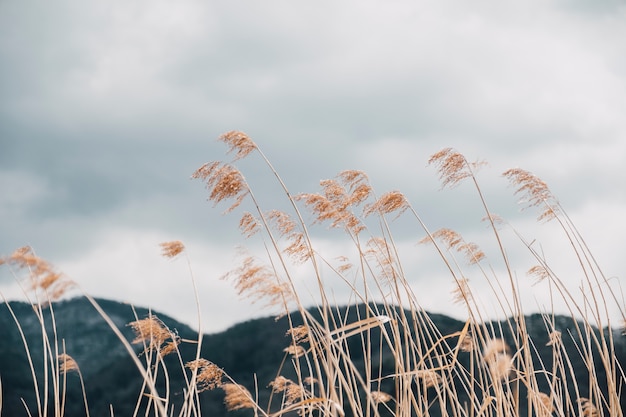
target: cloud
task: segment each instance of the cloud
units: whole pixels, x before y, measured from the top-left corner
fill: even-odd
[[[191,173],[205,161],[230,159],[214,138],[231,129],[247,131],[268,157],[292,193],[317,191],[319,182],[349,168],[366,171],[379,194],[393,188],[404,192],[430,227],[448,226],[470,234],[483,230],[481,205],[470,183],[440,192],[435,170],[426,166],[429,155],[444,147],[454,147],[472,160],[483,159],[490,164],[479,173],[479,183],[491,210],[515,221],[521,218],[511,189],[500,175],[505,169],[518,166],[540,175],[573,214],[589,215],[616,224],[624,204],[622,171],[626,77],[624,8],[618,1],[604,0],[589,6],[578,2],[540,1],[515,4],[487,0],[467,4],[457,1],[383,2],[376,0],[304,4],[287,1],[255,2],[148,1],[54,2],[8,0],[0,6],[0,90],[0,183],[5,191],[0,196],[2,253],[30,243],[43,257],[76,262],[78,275],[99,276],[101,255],[124,263],[123,253],[132,253],[136,262],[151,250],[149,241],[172,235],[227,257],[222,247],[237,242],[237,219],[219,216],[222,207],[212,208],[200,183],[188,180]],[[263,161],[255,155],[238,163],[264,207],[285,207],[284,193]],[[401,219],[400,240],[415,238],[407,220]],[[608,259],[615,252],[600,240],[598,248]],[[116,235],[124,250],[112,250]],[[616,230],[592,226],[609,234]],[[114,270],[121,278],[128,271]]]

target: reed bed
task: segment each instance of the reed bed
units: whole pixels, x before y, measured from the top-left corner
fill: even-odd
[[[545,182],[528,171],[513,168],[503,173],[526,207],[537,211],[537,221],[557,224],[568,250],[574,253],[583,287],[571,289],[533,243],[526,242],[523,235],[490,210],[476,173],[482,163],[472,162],[453,149],[445,149],[431,156],[428,162],[438,173],[443,189],[469,182],[473,187],[494,240],[495,254],[488,254],[453,229],[430,230],[409,200],[399,190],[376,194],[364,172],[352,170],[340,172],[334,178],[322,181],[318,192],[293,194],[256,143],[243,132],[231,131],[218,138],[226,145],[230,160],[209,162],[197,169],[191,177],[205,183],[209,201],[224,208],[224,215],[238,216],[241,235],[265,247],[265,254],[244,256],[240,265],[224,275],[240,295],[273,307],[290,324],[284,360],[274,379],[245,386],[209,358],[203,358],[200,332],[197,340],[183,340],[153,315],[130,322],[137,338],[129,341],[117,330],[120,341],[127,348],[144,380],[134,415],[175,416],[203,416],[200,400],[205,391],[221,390],[227,410],[255,417],[305,416],[316,417],[386,417],[623,416],[625,373],[615,354],[615,345],[626,320],[623,301],[615,284],[610,285],[578,230]],[[416,237],[446,268],[454,287],[450,299],[466,308],[464,326],[451,332],[442,331],[423,308],[404,267],[394,234],[394,222],[402,216],[404,228],[413,223]],[[540,315],[547,344],[530,337],[526,307],[521,297],[516,267],[509,258],[502,230],[513,233],[536,263],[526,274],[568,307],[576,326],[567,333],[560,332],[557,316],[548,309]],[[43,330],[45,380],[38,380],[33,360],[30,366],[39,403],[27,414],[64,416],[65,374],[81,369],[63,349],[63,343]],[[54,300],[74,284],[27,248],[23,247],[1,261],[28,271],[28,285],[24,287],[43,326],[44,314],[54,319]],[[237,166],[243,158],[260,158],[283,193],[283,203],[265,208]],[[330,257],[318,251],[312,228],[338,231],[352,246],[350,253]],[[506,321],[491,321],[473,292],[471,276],[477,273],[490,285],[492,298]],[[183,372],[186,383],[183,406],[174,410],[167,378],[172,372]],[[178,257],[186,250],[180,241],[162,243],[163,256]],[[332,294],[338,284],[350,293],[350,304],[337,305]],[[180,343],[196,344],[196,357],[186,361],[179,352]],[[581,385],[581,370],[573,367],[573,360],[586,364],[584,389]],[[307,277],[309,293],[304,294],[299,281],[304,272]],[[261,403],[259,390],[270,390],[269,401]],[[538,351],[550,350],[550,361],[543,360]],[[178,358],[174,367],[163,358],[172,355]],[[87,295],[96,309],[107,319],[106,313]],[[85,415],[89,415],[89,405],[85,395]],[[494,268],[495,261],[505,268]]]

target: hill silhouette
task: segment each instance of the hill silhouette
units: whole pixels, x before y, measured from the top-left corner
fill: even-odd
[[[83,375],[91,417],[110,416],[111,406],[116,416],[128,416],[133,414],[143,381],[135,365],[117,337],[85,297],[54,303],[53,310],[57,338],[65,343],[66,352],[75,359]],[[289,327],[286,318],[278,319],[267,317],[239,323],[220,333],[203,335],[201,356],[214,362],[236,381],[254,392],[258,390],[260,404],[266,404],[270,394],[267,384],[275,378],[286,356],[284,350],[291,340],[285,335]],[[0,308],[0,376],[2,383],[2,416],[27,416],[24,403],[32,410],[36,410],[33,383],[24,345],[16,324],[5,303]],[[42,378],[42,337],[40,325],[31,305],[23,302],[11,302],[10,306],[21,326],[40,379]],[[556,317],[557,330],[562,331],[564,347],[571,353],[572,365],[576,372],[581,397],[587,395],[589,372],[587,366],[576,352],[575,322],[571,318]],[[128,322],[147,317],[150,310],[100,298],[98,302],[130,342],[136,337]],[[542,315],[529,315],[526,325],[535,347],[534,357],[549,366],[553,349],[547,345],[549,338]],[[69,374],[65,415],[69,417],[85,415],[79,381],[76,375]],[[223,401],[223,394],[219,389],[200,393],[203,415],[221,417],[227,414]],[[171,392],[178,407],[177,396],[182,399],[185,380],[176,355],[167,356]],[[371,346],[381,358],[379,372],[383,375],[393,373],[393,357],[380,341],[380,333],[372,332]],[[158,312],[151,312],[183,339],[197,340],[196,332],[188,326]],[[430,314],[430,318],[441,334],[449,334],[463,329],[464,323],[443,315]],[[360,337],[349,338],[345,346],[357,368],[363,364],[363,346]],[[626,337],[615,334],[615,354],[621,365],[626,363]],[[336,314],[357,321],[358,314],[363,314],[364,306],[337,309]],[[196,344],[184,343],[179,346],[183,362],[195,359]],[[288,359],[280,374],[288,378],[296,376]],[[513,344],[514,330],[502,325],[504,339]],[[52,337],[52,315],[48,309],[45,315],[48,334]],[[393,379],[386,379],[382,386],[393,392]],[[607,380],[598,367],[597,379]],[[141,355],[144,346],[136,345],[136,354]],[[229,415],[249,415],[244,411],[237,411]],[[298,317],[295,313],[291,318],[298,324]]]

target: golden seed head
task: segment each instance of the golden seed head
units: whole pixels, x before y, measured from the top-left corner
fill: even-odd
[[[242,217],[240,220],[239,227],[242,233],[245,237],[249,238],[259,231],[260,227],[258,221],[251,213],[247,212],[242,215]]]
[[[236,152],[235,160],[240,159],[245,157],[257,148],[257,146],[251,139],[248,135],[243,132],[237,131],[230,131],[221,135],[218,139],[223,142],[229,146],[227,153]]]
[[[596,406],[592,403],[590,399],[584,397],[580,397],[577,401],[579,405],[581,413],[580,416],[583,417],[599,417],[599,412]]]
[[[431,234],[420,240],[420,243],[431,243],[434,239],[438,239],[444,243],[449,250],[454,250],[458,252],[463,253],[470,264],[475,264],[482,260],[486,256],[480,249],[477,244],[470,242],[465,242],[460,234],[453,230],[446,228],[441,228]]]
[[[205,359],[201,358],[187,363],[185,366],[193,371],[197,371],[196,380],[198,388],[198,392],[214,389],[223,385],[222,380],[224,376],[223,370],[213,363]]]
[[[64,353],[57,356],[58,363],[59,369],[62,374],[66,374],[72,371],[78,371],[79,369],[78,365],[74,359],[69,355]]]
[[[145,352],[152,350],[161,353],[161,346],[169,339],[175,342],[177,338],[173,334],[162,321],[152,314],[146,318],[128,323],[135,333],[135,339],[131,342],[134,344],[138,344],[143,343],[145,346]],[[169,347],[165,350],[170,353],[174,350]]]
[[[375,202],[366,206],[363,215],[368,216],[374,213],[387,214],[394,212],[397,212],[396,218],[398,217],[408,209],[409,205],[404,195],[398,191],[392,191],[384,194]]]
[[[293,299],[293,294],[289,285],[285,282],[281,282],[272,269],[265,265],[259,265],[253,257],[247,256],[239,267],[225,274],[221,279],[227,280],[232,279],[234,283],[238,295],[252,298],[253,302],[262,299],[266,300],[266,306],[273,306],[278,305],[282,306]]]
[[[492,378],[495,380],[504,380],[508,378],[510,374],[513,369],[513,359],[510,355],[506,354],[500,354],[493,359],[489,363],[489,369],[492,374]]]
[[[285,404],[289,405],[300,401],[307,396],[308,392],[301,386],[286,378],[282,376],[277,376],[274,380],[270,382],[268,386],[271,387],[274,393],[284,393],[285,399]]]
[[[375,391],[371,392],[371,397],[373,401],[377,404],[380,403],[384,403],[388,402],[392,399],[391,395],[385,392],[379,391]]]
[[[443,188],[447,186],[452,187],[456,186],[464,179],[473,176],[473,170],[478,169],[485,162],[475,162],[471,163],[467,161],[465,157],[460,153],[451,148],[446,148],[432,155],[429,159],[428,164],[431,165],[436,165]]]
[[[306,354],[306,350],[300,345],[291,345],[284,349],[284,353],[285,352],[290,355],[294,358],[298,358],[303,356]]]
[[[230,383],[226,383],[221,385],[221,387],[225,393],[224,403],[228,411],[232,411],[245,408],[255,408],[256,406],[249,391],[243,386],[238,384]]]
[[[538,412],[538,416],[551,416],[554,410],[553,402],[551,397],[545,393],[539,392],[533,392],[532,394],[537,402]]]
[[[177,241],[161,242],[160,245],[162,249],[162,255],[165,257],[171,258],[175,257],[181,253],[186,249],[184,245],[181,241],[175,240]]]
[[[532,267],[527,271],[527,275],[535,278],[535,282],[536,284],[541,282],[550,277],[550,274],[546,267],[539,265],[537,265]]]
[[[224,212],[230,212],[240,205],[243,200],[249,193],[248,186],[242,174],[233,166],[219,162],[212,162],[206,163],[198,169],[192,174],[192,178],[205,181],[207,189],[210,191],[209,200],[217,204],[226,199],[235,199],[234,203]]]
[[[416,381],[422,384],[425,388],[434,387],[440,385],[443,381],[440,375],[434,371],[427,369],[421,370],[416,371],[414,376]]]
[[[509,350],[508,346],[504,340],[499,338],[495,338],[487,341],[485,344],[483,351],[483,358],[487,363],[500,355],[508,354]]]
[[[318,194],[312,194],[306,193],[296,196],[296,200],[304,201],[304,203],[312,212],[316,216],[315,223],[322,223],[330,220],[332,228],[343,227],[352,233],[357,234],[363,230],[364,226],[360,220],[353,212],[353,208],[357,206],[367,199],[371,193],[371,188],[368,183],[368,178],[363,172],[354,170],[341,172],[337,177],[339,179],[329,179],[320,181],[322,192]]]
[[[24,246],[15,250],[10,256],[2,258],[0,264],[7,264],[14,265],[20,269],[28,270],[29,289],[35,292],[39,290],[45,293],[46,300],[42,304],[48,304],[48,302],[56,300],[65,294],[67,290],[76,284],[61,273],[54,271],[54,268],[45,260],[34,254],[32,248],[28,246]]]
[[[469,287],[467,278],[462,278],[457,280],[455,289],[452,292],[453,298],[453,302],[459,304],[467,304],[473,299],[471,290]]]
[[[493,380],[498,381],[504,380],[508,378],[513,369],[513,359],[509,353],[509,347],[502,339],[496,338],[487,341],[483,350],[483,359],[487,365],[493,379]]]
[[[287,332],[287,335],[291,336],[295,344],[296,343],[301,343],[309,341],[309,330],[308,326],[302,325],[290,328]]]
[[[469,352],[473,351],[475,346],[473,338],[468,334],[466,334],[459,342],[459,349],[464,352]]]
[[[282,392],[287,388],[288,384],[294,383],[292,381],[288,379],[283,376],[278,376],[267,385],[271,387],[273,392],[277,393]]]
[[[538,216],[538,220],[550,220],[556,217],[558,212],[558,202],[549,189],[546,183],[538,177],[528,171],[517,168],[505,171],[502,175],[506,177],[512,185],[517,186],[515,194],[524,194],[519,202],[527,208],[532,207],[545,206],[544,211]]]

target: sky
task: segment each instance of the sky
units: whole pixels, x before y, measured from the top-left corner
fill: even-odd
[[[194,326],[197,321],[192,276],[198,287],[204,332],[220,331],[240,321],[273,313],[237,296],[232,284],[219,278],[238,264],[238,246],[246,244],[237,227],[238,216],[222,216],[225,206],[212,207],[202,183],[189,179],[194,170],[208,161],[233,159],[216,139],[227,130],[245,131],[270,160],[293,194],[319,191],[319,182],[349,168],[366,171],[378,194],[400,189],[430,228],[451,227],[489,250],[494,248],[476,196],[469,185],[441,191],[435,168],[427,165],[428,157],[442,148],[453,147],[470,159],[488,161],[478,175],[492,210],[506,217],[531,240],[542,240],[542,249],[561,267],[575,289],[581,284],[558,229],[535,222],[536,212],[522,210],[501,172],[519,166],[544,179],[576,224],[611,283],[623,282],[626,267],[622,250],[626,247],[626,39],[626,1],[536,0],[521,2],[494,0],[291,1],[139,0],[78,1],[4,0],[0,4],[0,242],[0,255],[27,244],[92,295],[150,307]],[[418,299],[426,310],[463,317],[463,309],[451,303],[452,281],[428,249],[415,246],[424,232],[399,220],[398,246],[407,253],[405,267]],[[266,166],[254,154],[239,165],[268,208],[283,197]],[[316,241],[330,254],[350,249],[342,239],[322,226],[315,229]],[[0,274],[0,292],[9,299],[24,298],[12,272],[5,267]],[[528,313],[545,308],[545,290],[524,284]],[[187,257],[171,260],[161,257],[159,242],[183,240]],[[524,261],[513,267],[520,282],[526,282]],[[511,244],[511,259],[517,259],[516,245]],[[338,287],[336,296],[340,303],[345,295]],[[476,290],[489,292],[477,281]]]

